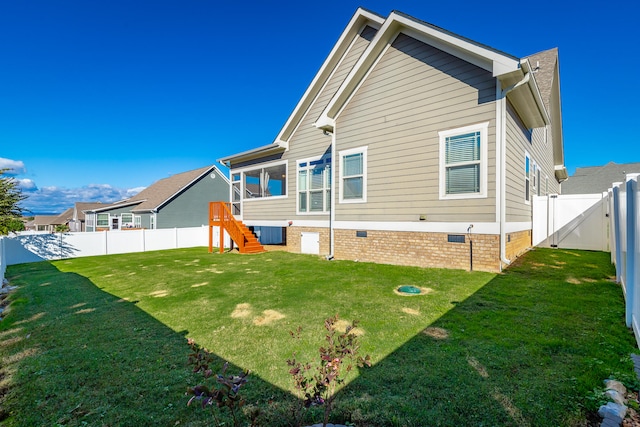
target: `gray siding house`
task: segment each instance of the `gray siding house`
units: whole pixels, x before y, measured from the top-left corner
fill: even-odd
[[[466,268],[498,272],[531,245],[532,215],[532,194],[558,193],[565,176],[557,48],[520,59],[394,10],[387,18],[363,9],[358,9],[273,143],[218,160],[230,168],[232,212],[247,225],[259,230],[281,229],[285,233],[287,250],[345,259],[433,267]]]
[[[136,195],[128,199],[112,204],[107,204],[85,210],[86,231],[104,231],[109,230],[178,228],[208,225],[208,204],[212,201],[229,201],[230,187],[228,178],[215,166],[208,166],[202,168],[178,174],[159,180]]]
[[[562,183],[562,194],[590,194],[607,192],[615,182],[625,182],[626,174],[633,173],[640,173],[640,162],[619,164],[610,162],[603,166],[583,167],[576,168],[574,175],[570,176],[568,180]]]

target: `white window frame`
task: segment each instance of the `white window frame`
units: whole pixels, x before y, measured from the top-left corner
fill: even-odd
[[[487,198],[488,150],[488,130],[489,122],[485,122],[462,127],[438,132],[439,138],[439,152],[440,156],[439,169],[439,199],[443,200]],[[448,166],[446,163],[446,140],[449,137],[475,132],[480,132],[480,160],[468,163],[479,163],[480,167],[480,187],[478,192],[469,193],[447,194],[446,189],[446,171]]]
[[[271,162],[249,166],[241,169],[234,169],[232,173],[240,173],[241,187],[241,203],[249,202],[269,200],[284,199],[288,198],[289,192],[289,176],[288,163],[285,159],[284,161]],[[246,179],[246,172],[278,166],[283,165],[285,166],[285,194],[283,195],[264,197],[257,197],[247,198],[245,193],[246,189],[245,187]]]
[[[538,171],[538,167],[536,162],[532,160],[531,163],[531,177],[530,175],[531,183],[531,192],[530,194],[534,196],[539,194],[538,193]]]
[[[367,203],[367,158],[368,146],[339,151],[339,195],[339,203],[343,204],[356,203]],[[344,199],[344,179],[356,177],[358,176],[344,176],[344,172],[343,161],[345,157],[354,154],[362,154],[363,169],[362,172],[362,197],[355,199]]]
[[[134,228],[142,228],[142,226],[141,215],[134,215],[133,220],[134,218]]]
[[[331,197],[331,175],[332,159],[321,156],[312,158],[302,159],[297,161],[296,176],[296,212],[301,215],[326,215],[331,209],[329,197]],[[320,162],[324,165],[323,174],[323,188],[313,190],[310,188],[311,180],[311,172],[319,163]],[[323,195],[323,211],[310,211],[311,203],[310,192],[320,192],[321,191]],[[302,212],[300,205],[300,192],[303,191],[307,194],[307,210]],[[299,180],[301,171],[306,171],[307,181],[307,189],[301,190]],[[311,163],[317,163],[312,166]]]
[[[120,228],[133,228],[134,226],[134,214],[132,213],[122,213],[121,215]],[[127,219],[125,222],[125,218]],[[129,220],[130,217],[130,222]]]
[[[529,153],[525,152],[524,175],[524,200],[526,204],[531,204],[531,168],[532,162]]]
[[[105,228],[105,227],[109,228],[111,227],[110,220],[110,215],[107,213],[97,213],[96,216],[96,228]],[[106,215],[106,224],[100,224],[100,216],[102,215]]]

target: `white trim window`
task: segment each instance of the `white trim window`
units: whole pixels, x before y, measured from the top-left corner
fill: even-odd
[[[134,215],[131,213],[122,213],[121,216],[121,220],[120,227],[123,228],[133,228],[134,226]]]
[[[542,185],[541,176],[541,169],[536,164],[536,175],[537,189],[537,193],[536,193],[539,197],[541,194]]]
[[[531,187],[530,180],[531,176],[530,172],[531,162],[529,154],[525,152],[525,161],[524,176],[525,178],[524,183],[525,203],[530,204]]]
[[[110,226],[109,221],[110,214],[106,213],[97,213],[96,228],[107,228]]]
[[[340,170],[339,179],[340,203],[365,203],[367,199],[367,146],[354,149],[339,151]]]
[[[487,168],[488,122],[439,132],[440,148],[440,199],[450,199],[483,198],[487,197]]]
[[[133,220],[134,218],[134,228],[142,228],[142,224],[141,217],[140,215],[134,215]]]
[[[325,213],[329,211],[331,206],[331,158],[316,158],[298,161],[297,168],[298,177],[297,186],[298,195],[297,202],[297,209],[298,213]]]

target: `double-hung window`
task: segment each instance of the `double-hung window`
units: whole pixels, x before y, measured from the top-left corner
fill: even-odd
[[[97,219],[96,226],[99,227],[103,228],[105,227],[109,227],[109,214],[107,213],[98,213],[97,215]]]
[[[134,215],[131,213],[122,213],[121,216],[121,222],[120,227],[123,228],[133,228],[134,224]]]
[[[347,203],[366,202],[367,184],[367,147],[352,149],[339,152],[340,162],[340,203]]]
[[[440,146],[440,199],[457,199],[479,197],[486,197],[487,193],[487,136],[488,122],[481,124],[439,132]]]
[[[320,213],[329,211],[331,204],[331,196],[330,192],[331,182],[331,158],[317,158],[317,159],[298,161],[298,212],[303,213]]]

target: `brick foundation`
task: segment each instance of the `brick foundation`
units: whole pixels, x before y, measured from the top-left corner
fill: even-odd
[[[527,230],[518,232],[511,233],[507,233],[506,238],[505,256],[508,260],[512,261],[516,258],[521,255],[529,249],[532,245],[532,235],[531,230]]]
[[[366,231],[366,237],[356,237],[356,230],[335,230],[335,247],[334,252],[336,259],[343,259],[411,266],[461,269],[470,270],[470,248],[468,235],[464,235],[464,243],[449,243],[447,233],[406,232],[386,231]],[[500,268],[499,251],[499,235],[472,235],[473,247],[473,270],[497,272]]]
[[[330,253],[330,236],[328,228],[300,227],[291,226],[291,227],[286,228],[286,250],[295,253],[301,253],[301,232],[315,232],[319,233],[320,243],[320,255],[326,255]]]
[[[335,246],[333,252],[336,259],[353,260],[399,265],[439,268],[470,269],[470,254],[469,235],[464,235],[464,243],[449,243],[449,233],[409,232],[335,229]],[[498,235],[487,235],[473,234],[473,270],[495,272],[500,272],[500,240]],[[330,254],[329,228],[297,227],[287,227],[287,241],[286,250],[295,253],[301,253],[301,232],[316,232],[320,234],[320,255]],[[506,257],[512,261],[531,247],[531,230],[507,234]]]

